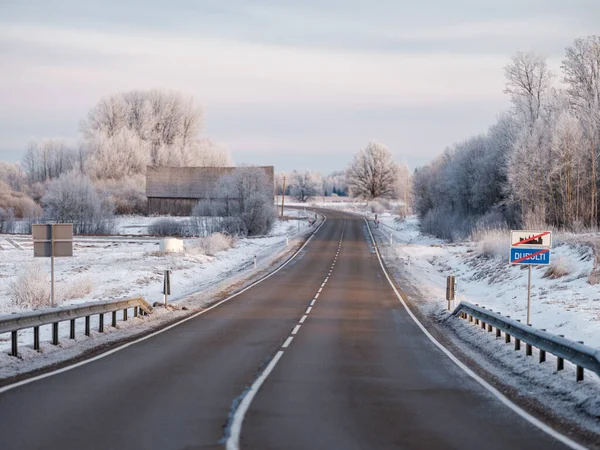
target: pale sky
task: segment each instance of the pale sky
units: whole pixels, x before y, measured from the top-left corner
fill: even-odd
[[[127,90],[161,88],[177,90],[193,96],[205,109],[206,135],[228,146],[236,163],[273,164],[277,170],[308,169],[324,172],[345,168],[353,153],[374,139],[387,144],[397,159],[414,168],[426,163],[450,144],[484,131],[509,104],[504,90],[503,68],[517,50],[545,53],[557,75],[564,50],[575,38],[600,33],[600,2],[596,0],[457,0],[453,1],[347,0],[169,0],[106,0],[93,3],[80,0],[0,0],[0,160],[18,161],[31,138],[62,137],[78,142],[78,123],[101,97]]]

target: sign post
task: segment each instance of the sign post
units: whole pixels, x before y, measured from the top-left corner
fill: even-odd
[[[552,244],[552,231],[521,231],[511,231],[510,263],[514,265],[528,265],[528,284],[527,307],[527,324],[531,325],[531,275],[532,265],[550,265],[550,251]]]
[[[32,235],[34,247],[34,257],[51,257],[51,306],[55,307],[55,296],[54,257],[73,257],[73,224],[34,224],[32,227]]]

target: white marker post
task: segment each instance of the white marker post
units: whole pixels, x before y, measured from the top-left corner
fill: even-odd
[[[255,254],[254,256],[254,269],[258,268],[257,267],[257,258]]]
[[[391,230],[390,232],[390,246],[394,245],[393,244],[393,235]]]
[[[163,293],[164,295],[164,302],[165,308],[168,304],[168,295],[170,295],[170,270],[165,270],[164,273]]]

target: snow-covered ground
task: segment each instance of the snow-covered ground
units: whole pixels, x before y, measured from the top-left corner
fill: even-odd
[[[286,217],[278,220],[272,232],[267,237],[237,239],[232,248],[209,256],[198,247],[199,239],[184,239],[185,252],[169,254],[159,252],[159,238],[139,237],[75,237],[73,258],[55,258],[56,292],[57,303],[64,305],[103,300],[128,298],[141,296],[149,302],[162,301],[163,270],[172,269],[170,303],[196,310],[212,301],[217,293],[267,270],[274,261],[298,246],[303,236],[313,230],[306,220],[297,220],[298,211],[286,210]],[[37,264],[45,274],[49,285],[50,262],[48,258],[33,258],[31,236],[0,235],[0,315],[23,311],[22,307],[14,305],[11,296],[11,286],[23,272]],[[93,333],[94,340],[87,339],[79,329],[76,341],[68,341],[68,321],[60,326],[61,348],[69,350],[63,354],[71,356],[111,339],[103,334]],[[119,321],[119,335],[125,335],[131,329],[144,331],[144,322],[152,322],[156,325],[165,320],[171,320],[186,313],[180,310],[169,312],[160,307],[151,318]],[[7,356],[10,345],[10,334],[2,334],[0,338],[0,378],[13,374],[21,370],[14,358]],[[40,359],[32,349],[32,329],[19,331],[19,350],[24,359]],[[151,220],[131,217],[122,222],[136,227],[140,234],[145,234],[144,228]],[[50,326],[40,329],[42,342],[50,340]],[[46,353],[58,351],[56,347],[46,343],[41,346]],[[92,317],[92,328],[96,327],[97,317]],[[254,269],[255,254],[258,268]],[[76,342],[80,348],[72,349]],[[108,327],[107,332],[116,332]]]
[[[507,316],[526,322],[528,272],[525,266],[511,266],[508,261],[509,245],[508,232],[485,237],[482,242],[469,242],[458,244],[449,244],[421,234],[415,216],[399,223],[392,214],[379,215],[382,226],[381,231],[387,236],[392,232],[393,250],[391,257],[408,270],[408,262],[410,257],[410,275],[430,297],[430,302],[423,307],[431,311],[448,306],[445,299],[446,279],[447,275],[455,275],[457,282],[457,303],[462,300],[479,304]],[[566,273],[557,279],[548,267],[534,266],[532,273],[531,322],[535,328],[544,328],[551,333],[564,335],[571,340],[582,341],[591,346],[600,348],[600,286],[590,284],[588,280],[594,268],[594,255],[592,247],[582,244],[590,238],[582,239],[572,235],[557,235],[554,240],[551,259],[555,274],[559,268]]]

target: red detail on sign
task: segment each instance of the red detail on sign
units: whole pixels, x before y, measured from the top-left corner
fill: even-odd
[[[517,264],[525,260],[533,258],[538,255],[548,252],[549,252],[549,249],[546,249],[533,253],[519,259],[510,262],[513,264]]]
[[[545,232],[538,235],[534,236],[531,237],[522,241],[512,244],[513,247],[516,246],[525,244],[533,240],[535,240],[546,235],[550,234],[550,232]]]

